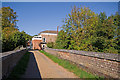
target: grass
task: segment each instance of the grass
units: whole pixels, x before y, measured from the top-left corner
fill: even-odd
[[[25,73],[28,63],[30,55],[30,53],[28,52],[26,53],[25,53],[17,64],[14,68],[11,73],[6,80],[11,80],[16,79],[14,80],[19,80],[24,73]]]
[[[93,80],[93,79],[96,80],[103,80],[103,78],[97,76],[87,72],[79,68],[77,65],[73,64],[66,60],[60,59],[57,57],[42,50],[39,51],[44,54],[56,63],[57,63],[61,66],[67,69],[71,72],[72,72],[77,76],[80,78],[83,78]]]

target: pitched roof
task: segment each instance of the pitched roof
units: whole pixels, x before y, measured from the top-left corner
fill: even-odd
[[[45,30],[47,31],[43,31],[38,34],[39,35],[42,33],[52,33],[57,34],[57,31],[49,30]]]

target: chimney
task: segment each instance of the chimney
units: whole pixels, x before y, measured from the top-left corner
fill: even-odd
[[[57,26],[57,33],[58,35],[58,30],[59,26]]]

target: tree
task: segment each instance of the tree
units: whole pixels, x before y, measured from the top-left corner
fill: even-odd
[[[74,7],[71,12],[72,13],[67,15],[69,16],[66,18],[65,19],[64,24],[61,30],[58,35],[56,42],[56,46],[59,46],[60,48],[71,49],[79,50],[90,51],[102,52],[111,53],[118,53],[118,51],[120,48],[120,46],[118,46],[120,43],[119,37],[120,29],[119,27],[120,23],[120,16],[117,14],[114,16],[107,17],[104,11],[102,14],[102,11],[99,15],[97,14],[96,14],[88,8],[86,7],[82,8],[78,8]]]
[[[119,51],[117,52],[120,53],[120,15],[118,13],[117,11],[115,15],[111,15],[110,18],[113,18],[113,20],[115,27],[115,32],[114,43],[118,44],[117,45],[115,48]]]
[[[17,31],[19,30],[13,27],[5,27],[2,31],[2,51],[4,52],[5,51],[9,51],[14,49],[15,47],[14,48],[14,43],[12,39],[13,34]]]
[[[24,31],[21,32],[17,29],[13,27],[5,27],[2,32],[2,50],[3,52],[8,51],[14,50],[15,48],[21,45],[24,45],[22,46],[26,47],[26,43],[29,39],[30,41],[32,37],[24,32]]]
[[[57,39],[55,45],[56,45],[55,48],[61,49],[59,48],[65,49],[63,48],[68,48],[67,37],[66,39],[67,35],[64,31],[65,30],[61,30],[58,34]]]
[[[7,27],[13,27],[17,28],[16,22],[18,21],[17,18],[19,16],[17,16],[15,11],[9,7],[4,7],[0,10],[2,10],[2,28]]]
[[[65,19],[65,24],[63,28],[67,35],[67,37],[65,37],[68,41],[69,39],[68,43],[69,45],[68,49],[71,49],[84,50],[84,49],[89,50],[91,49],[92,51],[91,44],[93,42],[91,42],[94,37],[94,35],[93,35],[95,31],[96,27],[96,26],[98,23],[98,19],[97,15],[88,8],[84,7],[85,8],[78,8],[74,7],[71,12],[71,14],[68,14],[68,18]],[[85,40],[87,41],[82,41]]]
[[[14,50],[15,48],[21,45],[23,45],[25,48],[26,44],[26,43],[29,39],[30,41],[32,37],[24,32],[24,31],[21,32],[18,30],[17,23],[18,20],[17,19],[18,16],[17,16],[15,11],[9,7],[3,7],[2,10],[2,52]]]
[[[114,43],[114,39],[115,33],[116,32],[115,29],[116,28],[114,24],[113,23],[113,18],[107,18],[106,14],[105,13],[104,11],[102,14],[102,11],[99,15],[99,21],[96,31],[95,35],[96,33],[97,35],[97,37],[93,44],[93,46],[98,48],[98,50],[96,51],[102,52],[117,53],[119,52],[115,49],[116,43]]]

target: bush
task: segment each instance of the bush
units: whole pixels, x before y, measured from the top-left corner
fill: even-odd
[[[15,48],[21,45],[24,45],[22,46],[26,47],[26,43],[30,38],[31,40],[31,36],[27,34],[23,31],[21,32],[16,29],[17,28],[11,27],[5,27],[2,31],[2,52],[14,50]]]
[[[52,48],[53,48],[55,44],[53,43],[55,42],[48,42],[47,45],[47,47]]]

